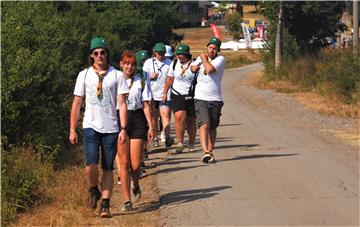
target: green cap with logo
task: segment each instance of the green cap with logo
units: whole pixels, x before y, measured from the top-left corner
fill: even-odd
[[[141,50],[135,53],[137,63],[139,64],[144,60],[148,58],[149,58],[149,54],[147,50]]]
[[[182,43],[184,44],[181,44],[176,48],[175,53],[176,54],[192,55],[190,53],[190,49],[189,45]]]
[[[156,43],[153,49],[155,52],[161,52],[165,53],[166,51],[166,49],[165,44],[160,42],[161,43]]]
[[[209,41],[207,45],[208,46],[211,44],[213,44],[217,46],[218,47],[218,51],[220,51],[221,41],[221,40],[215,37],[212,37]]]
[[[95,49],[98,48],[103,48],[107,50],[108,52],[108,47],[106,42],[104,38],[100,37],[96,37],[92,39],[90,45],[90,52]]]

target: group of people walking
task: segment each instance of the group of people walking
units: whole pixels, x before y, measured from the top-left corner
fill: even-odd
[[[203,163],[216,163],[213,151],[216,138],[216,129],[219,124],[223,102],[221,91],[221,80],[225,66],[225,58],[219,54],[221,41],[214,37],[209,40],[206,53],[202,53],[198,58],[193,59],[191,54],[189,45],[183,43],[178,45],[173,56],[171,47],[157,42],[153,48],[153,54],[151,58],[146,50],[141,50],[135,53],[127,49],[123,54],[119,62],[120,71],[109,65],[110,50],[105,40],[100,37],[92,38],[90,45],[89,58],[90,66],[79,73],[76,82],[70,118],[70,130],[69,139],[71,144],[75,144],[79,141],[76,130],[83,97],[85,97],[85,110],[83,120],[83,145],[86,163],[85,171],[89,188],[89,196],[87,209],[96,210],[98,200],[102,199],[100,210],[100,217],[111,217],[110,209],[110,200],[113,187],[113,180],[114,160],[120,173],[121,184],[124,200],[122,211],[129,211],[133,209],[131,197],[132,192],[135,201],[141,199],[141,191],[139,182],[143,152],[148,142],[153,142],[154,146],[158,146],[160,141],[164,142],[166,147],[171,147],[174,141],[170,134],[171,109],[175,118],[175,132],[177,140],[176,153],[184,152],[184,131],[187,131],[189,138],[188,146],[189,152],[195,151],[196,128],[199,128],[199,137],[203,153],[201,158]],[[98,167],[99,157],[101,157],[102,176],[99,189],[99,176]],[[159,122],[159,116],[161,120],[160,140],[158,134]]]

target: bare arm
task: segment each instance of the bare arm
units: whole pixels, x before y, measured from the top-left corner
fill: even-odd
[[[149,126],[148,135],[148,140],[151,141],[154,137],[155,133],[154,130],[155,130],[153,125],[151,113],[151,106],[150,101],[144,101],[144,108],[143,110]]]
[[[118,103],[119,107],[119,116],[121,124],[120,127],[121,127],[118,140],[120,144],[123,144],[127,138],[126,133],[125,127],[127,126],[127,121],[128,117],[127,112],[127,106],[125,94],[122,94],[117,96]]]
[[[70,127],[69,140],[71,144],[76,144],[78,141],[76,130],[77,123],[80,112],[80,109],[82,101],[82,97],[80,96],[74,96],[74,99],[72,105],[70,117]]]
[[[200,55],[200,57],[202,60],[205,70],[207,74],[210,73],[215,72],[216,70],[214,66],[209,62],[208,57],[207,55],[203,53],[203,54]]]
[[[162,101],[164,104],[167,100],[167,94],[170,87],[173,83],[174,79],[174,77],[170,77],[168,76],[165,84],[164,89],[162,100]]]

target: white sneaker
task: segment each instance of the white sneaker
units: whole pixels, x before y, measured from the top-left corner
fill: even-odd
[[[159,145],[160,147],[159,142],[157,138],[153,140],[153,146],[155,147],[159,147]]]
[[[182,143],[178,143],[176,147],[176,153],[182,153],[184,149],[184,145]]]
[[[163,143],[165,143],[166,139],[165,132],[161,132],[160,137],[160,141]]]
[[[188,152],[195,152],[196,151],[194,145],[189,145],[189,149]]]

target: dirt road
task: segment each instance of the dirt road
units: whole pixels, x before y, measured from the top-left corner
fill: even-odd
[[[269,91],[259,90],[249,85],[246,80],[248,74],[261,68],[258,63],[240,68],[226,71],[223,80],[224,107],[215,150],[217,164],[204,165],[200,161],[200,146],[197,142],[197,152],[166,156],[157,166],[156,175],[160,193],[160,226],[201,226],[205,225],[228,226],[262,225],[283,226],[288,225],[307,226],[333,225],[340,226],[359,226],[359,147],[348,145],[329,134],[329,130],[347,127],[354,128],[357,123],[353,120],[335,119],[321,116],[305,109],[292,98]]]

